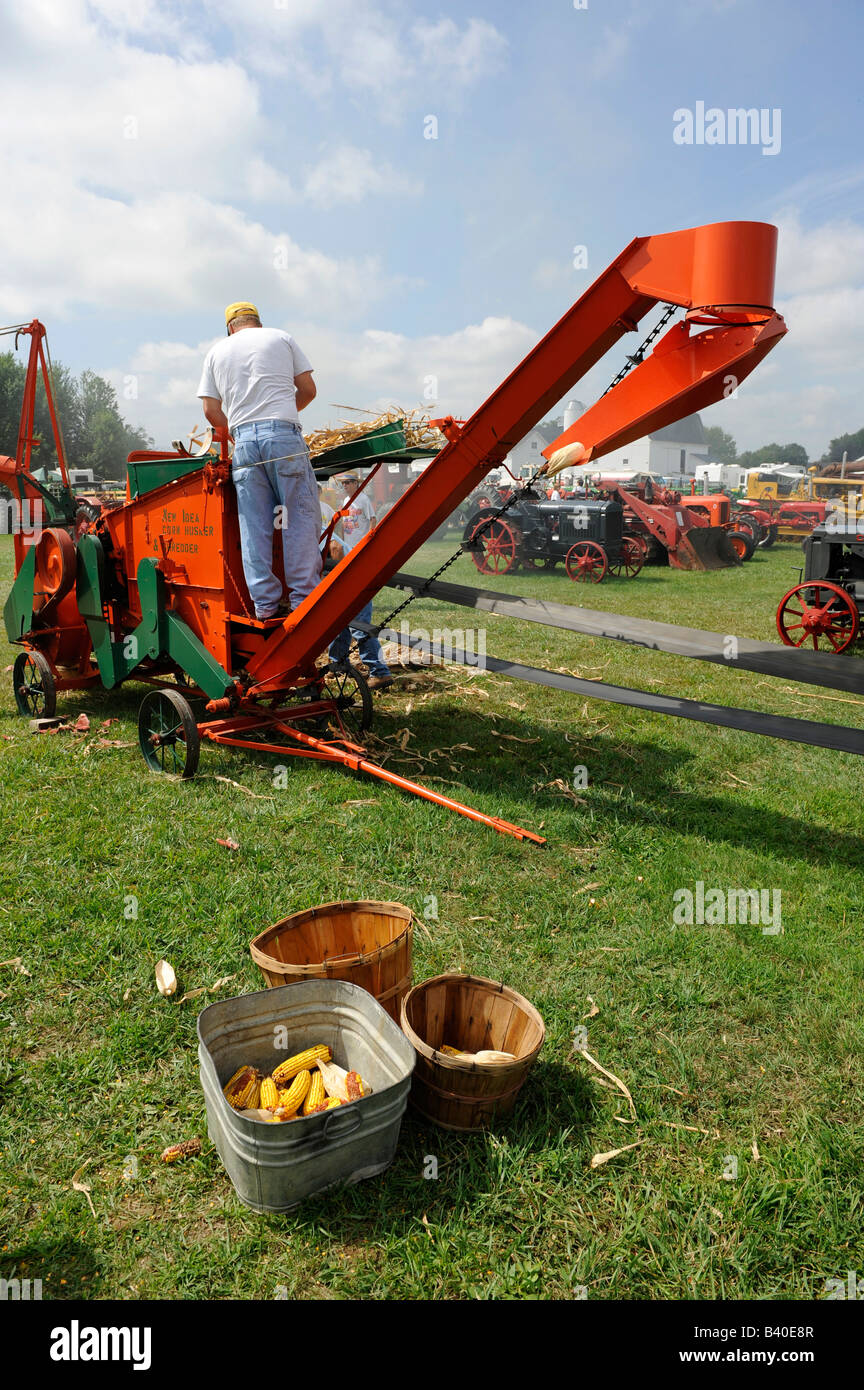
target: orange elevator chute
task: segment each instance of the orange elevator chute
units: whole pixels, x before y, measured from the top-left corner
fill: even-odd
[[[358,544],[286,620],[247,667],[259,693],[274,691],[309,666],[317,655],[484,477],[614,344],[660,302],[686,307],[692,322],[714,324],[703,335],[675,329],[658,343],[658,349],[596,405],[594,453],[645,433],[646,422],[667,422],[721,399],[729,371],[742,380],[787,330],[773,304],[777,229],[768,223],[724,222],[632,241],[468,420],[366,538]],[[555,444],[584,442],[568,431]]]

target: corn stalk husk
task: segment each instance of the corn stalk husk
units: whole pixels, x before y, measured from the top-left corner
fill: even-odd
[[[334,426],[322,428],[304,436],[311,457],[315,457],[328,450],[361,438],[370,431],[398,421],[403,421],[406,447],[417,447],[439,449],[447,442],[438,429],[431,425],[428,415],[420,409],[406,410],[391,409],[376,417],[361,421],[342,420]]]

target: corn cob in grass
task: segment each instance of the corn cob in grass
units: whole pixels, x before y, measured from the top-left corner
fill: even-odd
[[[281,1089],[278,1102],[279,1108],[287,1111],[291,1115],[298,1110],[300,1106],[305,1099],[311,1087],[312,1079],[310,1071],[304,1069],[294,1077],[289,1087],[285,1087]]]
[[[310,1088],[303,1103],[303,1114],[307,1115],[322,1106],[327,1099],[324,1084],[323,1077],[317,1069],[311,1075],[311,1083]]]
[[[259,1106],[264,1109],[275,1109],[280,1103],[279,1091],[272,1077],[267,1077],[261,1082]]]
[[[230,1105],[237,1110],[257,1108],[260,1089],[260,1072],[249,1066],[244,1066],[237,1071],[223,1088],[223,1094]]]
[[[276,1067],[272,1073],[272,1079],[277,1083],[288,1081],[303,1071],[311,1069],[320,1060],[327,1062],[332,1058],[331,1048],[321,1043],[289,1058]]]

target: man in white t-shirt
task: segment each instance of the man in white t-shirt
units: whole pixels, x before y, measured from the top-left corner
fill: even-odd
[[[262,327],[256,306],[240,301],[226,308],[227,337],[207,353],[197,394],[202,400],[205,417],[212,426],[227,427],[234,439],[232,477],[236,491],[244,576],[258,620],[268,620],[296,607],[318,584],[322,567],[319,546],[320,516],[316,483],[299,423],[299,412],[316,397],[311,364],[292,336],[280,330]],[[289,597],[285,603],[282,583],[273,570],[273,530],[281,530],[285,584]]]

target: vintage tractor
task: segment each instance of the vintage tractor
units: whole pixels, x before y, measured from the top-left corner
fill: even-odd
[[[599,583],[609,574],[631,578],[638,574],[645,560],[642,545],[623,534],[623,508],[617,500],[565,500],[552,503],[532,489],[523,489],[504,516],[497,516],[494,507],[479,507],[468,519],[463,532],[463,543],[480,573],[486,575],[503,575],[519,568],[551,571],[562,560],[568,575],[573,581]]]
[[[784,595],[778,606],[776,619],[779,635],[786,645],[798,647],[809,646],[838,653],[846,650],[862,635],[861,614],[864,609],[864,525],[835,524],[833,520],[816,527],[804,542],[805,566],[803,580]]]
[[[686,315],[545,453],[549,474],[584,463],[721,399],[731,372],[740,383],[787,332],[772,306],[776,229],[763,223],[727,222],[635,239],[463,424],[450,422],[446,444],[366,536],[327,572],[310,595],[282,618],[257,621],[244,582],[236,501],[227,437],[216,430],[214,446],[195,458],[181,449],[132,454],[127,462],[125,499],[81,513],[71,492],[41,322],[16,326],[32,342],[15,458],[0,458],[0,475],[21,514],[15,538],[15,578],[3,611],[8,639],[21,649],[12,674],[16,702],[22,714],[48,716],[59,693],[135,682],[145,687],[139,714],[140,753],[151,770],[192,777],[202,741],[333,764],[377,778],[518,838],[542,842],[542,837],[462,804],[370,761],[362,744],[372,705],[360,672],[328,664],[328,645],[528,432],[619,339],[660,303],[682,307]],[[48,398],[61,480],[56,486],[38,482],[33,468],[35,391],[40,369]],[[620,513],[608,506],[596,515],[620,529]],[[644,703],[644,693],[615,691],[614,699]],[[279,571],[281,534],[274,525],[274,565]],[[554,558],[538,545],[529,558]],[[702,706],[684,717],[707,717]]]
[[[703,518],[708,526],[721,528],[726,531],[728,539],[741,563],[750,560],[756,548],[761,532],[745,524],[740,524],[733,514],[732,503],[727,493],[720,493],[681,495],[679,504],[687,509],[691,514]]]
[[[752,542],[749,536],[741,536],[728,528],[728,500],[725,495],[727,524],[712,524],[710,516],[700,507],[687,507],[680,492],[655,483],[648,475],[625,487],[613,478],[600,477],[596,485],[607,496],[618,499],[623,506],[624,530],[632,544],[642,546],[644,560],[656,564],[666,563],[675,568],[691,570],[712,570],[734,566],[752,554]]]

